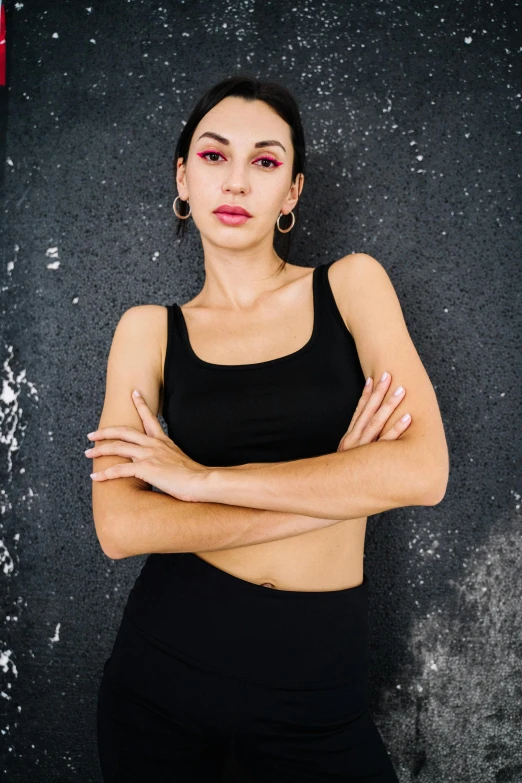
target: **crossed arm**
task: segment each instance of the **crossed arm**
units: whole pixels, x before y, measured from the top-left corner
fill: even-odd
[[[346,278],[346,290],[350,290],[350,331],[354,337],[364,375],[379,378],[384,368],[390,372],[394,382],[403,384],[408,392],[394,412],[397,419],[408,411],[412,417],[411,426],[398,440],[372,442],[347,450],[312,458],[286,462],[215,468],[204,474],[198,490],[197,503],[184,502],[170,496],[139,489],[133,483],[127,497],[129,507],[118,511],[117,518],[105,526],[113,543],[103,548],[108,555],[116,557],[149,552],[198,551],[229,548],[287,537],[333,524],[342,519],[353,519],[408,505],[435,505],[445,494],[449,471],[449,458],[443,426],[434,390],[408,333],[396,294],[383,267],[368,255],[357,254],[339,260],[335,265]],[[103,499],[103,490],[97,490],[99,502]]]
[[[394,441],[376,441],[348,450],[311,458],[279,463],[271,463],[255,467],[241,466],[232,470],[216,468],[203,476],[199,498],[204,501],[325,518],[347,519],[364,517],[394,508],[412,505],[433,505],[441,501],[445,491],[444,463],[438,464],[418,446],[416,440],[405,438]]]
[[[153,552],[186,552],[219,550],[252,545],[290,537],[333,525],[342,520],[357,518],[408,505],[431,505],[441,500],[441,486],[430,483],[409,448],[396,449],[401,440],[373,442],[350,450],[292,462],[260,464],[217,469],[210,473],[213,491],[207,490],[212,499],[189,502],[179,500],[169,495],[131,486],[124,495],[125,503],[120,505],[116,517],[107,521],[103,547],[106,554],[114,559]],[[115,482],[130,481],[122,477]]]
[[[346,279],[342,290],[350,291],[350,302],[343,309],[350,314],[349,328],[355,340],[361,364],[366,377],[380,378],[383,370],[390,371],[392,382],[389,392],[402,383],[407,392],[394,412],[394,421],[409,411],[412,418],[411,424],[398,440],[372,442],[352,449],[318,457],[268,465],[242,466],[234,470],[215,468],[202,478],[201,498],[215,502],[263,509],[346,519],[362,517],[397,507],[412,505],[434,505],[445,495],[449,472],[449,457],[443,425],[434,389],[408,332],[397,295],[385,270],[375,259],[365,253],[341,258],[331,267]],[[384,427],[383,435],[392,427],[394,422]]]

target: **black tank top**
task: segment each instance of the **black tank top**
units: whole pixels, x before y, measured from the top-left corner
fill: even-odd
[[[164,401],[162,414],[168,428],[169,437],[191,458],[207,466],[227,466],[256,462],[282,462],[334,453],[348,427],[363,390],[365,380],[354,341],[338,309],[329,284],[328,269],[331,263],[314,268],[313,276],[314,323],[312,336],[304,346],[289,355],[259,363],[236,365],[219,365],[201,360],[192,350],[182,310],[175,302],[168,306],[168,333],[164,372]],[[186,585],[186,574],[194,576],[194,555],[187,553],[150,553],[128,597],[124,612],[138,628],[172,648],[200,657],[202,647],[198,643],[199,623],[208,624],[213,618],[193,617],[197,585]],[[200,596],[199,610],[212,613],[212,602]],[[184,601],[185,589],[191,598]]]
[[[167,425],[169,437],[190,457],[203,465],[219,467],[256,462],[279,462],[318,456],[334,452],[347,429],[363,390],[365,380],[354,341],[339,311],[329,283],[328,270],[333,262],[315,267],[313,274],[314,323],[312,336],[304,346],[289,355],[258,363],[235,365],[221,365],[203,361],[192,350],[182,309],[175,303],[168,306],[168,333],[164,372],[164,398],[162,415]]]

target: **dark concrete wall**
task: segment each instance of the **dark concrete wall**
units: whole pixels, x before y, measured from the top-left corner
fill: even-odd
[[[203,281],[200,245],[193,225],[189,243],[181,250],[174,241],[172,155],[183,122],[201,93],[216,81],[239,70],[286,83],[300,102],[307,140],[309,169],[301,204],[301,234],[289,260],[311,267],[356,250],[372,254],[386,267],[398,293],[410,332],[437,392],[451,452],[451,474],[446,497],[437,507],[407,507],[370,518],[365,566],[371,581],[371,698],[373,713],[403,783],[514,783],[522,780],[521,686],[520,367],[520,73],[514,72],[520,45],[516,2],[287,2],[65,2],[26,1],[8,4],[8,88],[2,94],[1,406],[2,479],[0,518],[3,610],[0,640],[1,772],[9,782],[100,781],[95,738],[95,703],[103,662],[109,654],[126,596],[145,558],[111,561],[100,550],[93,527],[86,433],[97,425],[103,401],[106,361],[114,328],[122,313],[133,304],[183,302],[196,295]]]

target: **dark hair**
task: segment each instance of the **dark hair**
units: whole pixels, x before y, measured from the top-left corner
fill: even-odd
[[[238,96],[248,101],[261,100],[271,107],[290,127],[294,156],[292,171],[292,184],[299,173],[305,174],[305,145],[304,134],[298,106],[290,91],[282,85],[274,82],[263,82],[251,76],[243,74],[226,78],[208,90],[200,99],[192,111],[180,135],[176,146],[173,165],[174,181],[176,181],[177,163],[179,157],[186,161],[188,156],[191,140],[196,127],[204,116],[223,99],[229,96]],[[299,224],[299,201],[294,208],[295,222],[293,229],[287,233],[281,233],[275,225],[274,231],[281,239],[284,248],[281,254],[286,264],[292,239]],[[186,219],[178,218],[176,234],[181,240],[186,236]],[[188,202],[179,199],[175,209],[182,215],[188,214]],[[281,218],[282,229],[291,225],[292,215]]]

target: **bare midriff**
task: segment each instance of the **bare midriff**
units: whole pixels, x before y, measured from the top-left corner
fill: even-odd
[[[198,552],[193,553],[212,565],[241,579],[273,589],[296,591],[325,591],[340,590],[357,586],[363,582],[364,543],[367,517],[341,521],[331,526],[288,538],[230,549]]]

